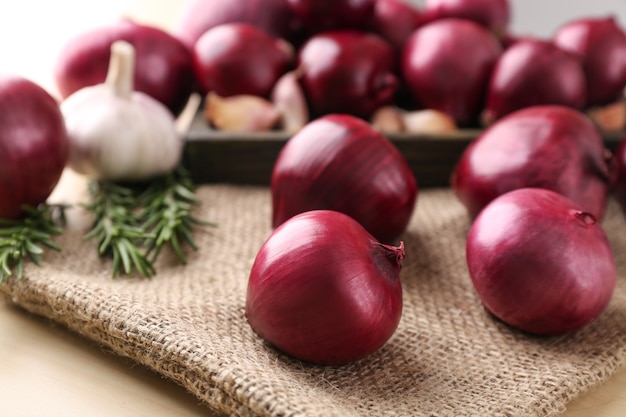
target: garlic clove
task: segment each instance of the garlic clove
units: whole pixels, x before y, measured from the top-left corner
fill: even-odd
[[[626,127],[626,100],[619,100],[619,101],[600,107],[595,107],[588,110],[587,114],[596,124],[602,131],[611,132],[618,132],[624,130]]]
[[[271,100],[281,115],[280,125],[283,130],[289,133],[294,133],[301,129],[308,122],[310,117],[307,102],[302,88],[299,83],[299,79],[301,75],[301,71],[295,70],[283,74],[276,83],[271,93]]]
[[[207,121],[215,128],[222,131],[241,132],[251,132],[266,131],[270,130],[276,126],[280,119],[280,113],[272,103],[264,98],[252,95],[238,95],[227,97],[222,97],[213,92],[209,92],[206,97],[204,115]]]
[[[394,106],[383,106],[375,111],[375,112],[370,120],[370,122],[374,128],[384,134],[392,134],[404,132],[406,130],[404,118],[404,110]]]
[[[426,109],[422,110],[412,111],[403,113],[403,118],[405,126],[406,132],[418,134],[434,134],[451,132],[457,130],[458,127],[453,117],[443,112],[432,109]]]

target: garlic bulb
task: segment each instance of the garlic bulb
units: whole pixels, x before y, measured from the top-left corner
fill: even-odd
[[[170,171],[178,165],[181,159],[184,142],[177,130],[174,117],[170,111],[162,104],[146,94],[133,90],[133,79],[135,63],[135,50],[131,44],[123,41],[117,41],[112,44],[110,62],[106,80],[103,84],[82,88],[67,98],[60,104],[70,140],[70,156],[68,165],[76,172],[99,179],[126,181],[144,180]]]

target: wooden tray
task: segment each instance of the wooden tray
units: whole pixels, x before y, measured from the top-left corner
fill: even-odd
[[[184,158],[185,166],[191,171],[196,183],[224,183],[258,185],[269,185],[274,162],[278,154],[290,136],[280,131],[253,133],[237,133],[216,131],[210,128],[199,112],[194,118],[187,132],[187,140]],[[443,135],[414,135],[406,134],[388,135],[389,139],[395,144],[405,157],[414,173],[421,188],[432,187],[445,187],[450,185],[450,176],[457,162],[467,145],[480,134],[481,130],[463,130]],[[610,150],[614,150],[621,139],[626,136],[624,131],[604,134],[605,143]]]

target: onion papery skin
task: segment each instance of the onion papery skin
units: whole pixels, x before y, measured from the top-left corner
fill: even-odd
[[[567,106],[579,110],[584,108],[586,101],[586,82],[582,64],[576,56],[561,49],[549,41],[527,38],[519,40],[507,48],[501,56],[495,66],[487,88],[487,98],[483,118],[483,123],[488,124],[516,110],[537,105],[546,105],[550,104]]]
[[[424,17],[426,21],[430,21],[447,18],[457,18],[470,20],[485,27],[494,32],[497,36],[501,36],[507,31],[511,15],[511,8],[508,0],[426,0],[424,7]]]
[[[502,51],[501,44],[489,30],[471,21],[453,18],[432,21],[418,28],[407,41],[402,52],[401,75],[417,106],[437,110],[448,114],[454,118],[461,127],[478,124],[478,118],[483,107],[486,88],[493,68]]]
[[[424,23],[422,13],[415,5],[403,0],[376,0],[370,26],[371,30],[378,34],[390,43],[397,51],[401,51],[411,34]]]
[[[247,291],[245,314],[250,325],[257,335],[288,355],[304,361],[327,365],[341,365],[361,359],[375,352],[387,342],[397,329],[402,314],[402,288],[399,276],[404,252],[403,243],[396,247],[381,244],[353,219],[339,212],[324,210],[316,210],[303,213],[292,218],[275,230],[259,250],[251,269]]]
[[[295,26],[303,28],[304,34],[310,36],[324,31],[340,29],[354,29],[363,30],[367,29],[369,21],[373,13],[375,0],[335,0],[331,1],[309,0],[286,0],[289,7],[297,22]]]
[[[56,100],[45,90],[33,82],[19,76],[5,75],[0,78],[0,219],[14,219],[22,216],[22,204],[34,207],[45,202],[58,182],[69,157],[69,142],[63,118]]]
[[[506,323],[525,332],[542,335],[552,335],[576,331],[596,319],[605,309],[613,294],[616,278],[616,272],[612,251],[604,231],[592,214],[586,212],[566,197],[549,190],[534,188],[514,190],[501,196],[486,207],[471,226],[467,239],[466,254],[468,268],[474,287],[487,310]]]
[[[464,150],[452,174],[452,184],[455,194],[468,210],[471,217],[475,217],[487,204],[500,195],[518,188],[533,187],[549,189],[566,196],[599,219],[603,218],[615,170],[613,158],[604,145],[602,137],[591,121],[582,112],[563,106],[533,106],[510,114],[491,125]]]
[[[623,94],[626,87],[626,33],[617,23],[613,17],[593,18],[578,19],[570,22],[558,29],[553,38],[554,43],[561,48],[577,55],[582,60],[587,83],[587,107],[607,105],[619,99]]]
[[[245,23],[250,24],[262,30],[272,36],[291,40],[295,33],[299,32],[299,28],[295,26],[295,19],[287,4],[287,0],[186,0],[175,19],[171,32],[191,49],[202,35],[208,30],[216,26],[227,23]]]
[[[397,75],[393,47],[377,34],[351,30],[337,30],[320,33],[310,38],[300,49],[298,55],[298,69],[301,73],[300,81],[312,114],[312,118],[334,113],[348,113],[367,120],[376,109],[393,102],[399,83]]]
[[[115,41],[122,40],[132,43],[136,52],[136,70],[134,80],[135,89],[148,95],[164,104],[175,116],[181,113],[196,87],[191,51],[179,40],[169,33],[159,28],[137,23],[129,19],[124,19],[112,24],[92,29],[80,34],[69,40],[62,50],[55,64],[54,75],[59,94],[64,99],[82,88],[103,83],[106,77],[111,53],[111,46]]]
[[[193,49],[194,68],[200,90],[204,95],[211,91],[223,97],[238,95],[251,95],[267,98],[276,82],[290,67],[293,63],[294,53],[293,47],[285,40],[271,36],[256,27],[246,23],[230,23],[217,26],[204,33],[196,43]]]
[[[272,226],[277,227],[295,215],[309,210],[324,209],[340,211],[355,219],[378,240],[384,243],[391,243],[406,230],[416,204],[418,192],[417,180],[403,156],[391,142],[368,123],[352,116],[335,114],[322,117],[310,122],[289,140],[281,150],[274,165],[271,180],[272,208]]]

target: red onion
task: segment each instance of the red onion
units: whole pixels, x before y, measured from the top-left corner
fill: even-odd
[[[276,38],[249,24],[243,23],[230,23],[217,26],[204,33],[196,43],[193,49],[194,65],[196,75],[201,91],[205,94],[211,91],[225,97],[243,94],[254,95],[267,98],[277,80],[286,72],[294,57],[293,47],[282,39]]]
[[[378,242],[350,217],[336,211],[314,210],[294,217],[276,229],[263,245],[256,257],[250,273],[246,301],[245,314],[252,329],[263,339],[285,353],[298,359],[314,363],[338,365],[355,361],[373,353],[382,347],[394,333],[400,321],[402,309],[402,289],[399,277],[401,262],[405,254],[402,242],[398,247],[385,245]]]
[[[483,116],[483,123],[488,124],[516,110],[535,105],[551,104],[568,106],[580,110],[584,107],[586,96],[585,78],[581,62],[573,55],[559,48],[549,41],[527,38],[519,40],[505,50],[496,64],[489,83],[487,93],[487,99]]]
[[[617,100],[623,93],[626,83],[626,33],[618,25],[613,17],[607,18],[587,18],[574,20],[559,28],[554,37],[555,44],[565,50],[575,53],[582,59],[587,83],[587,106],[602,106]]]
[[[309,39],[299,51],[298,64],[301,75],[301,83],[314,117],[332,113],[348,113],[367,120],[377,108],[392,102],[398,87],[398,81],[395,71],[393,47],[376,34],[350,30],[338,30],[321,33]]]
[[[452,175],[452,186],[460,201],[466,206],[471,217],[475,217],[487,204],[501,194],[518,188],[531,187],[546,188],[566,196],[599,219],[603,218],[614,168],[610,152],[605,149],[602,137],[591,121],[582,112],[563,106],[533,106],[513,113],[499,120],[488,128],[465,149]]]
[[[63,118],[57,102],[39,85],[18,76],[5,75],[0,78],[0,218],[11,219],[19,217],[22,213],[22,205],[36,206],[46,201],[60,178],[68,159],[69,149],[69,142]]]
[[[415,206],[418,191],[417,182],[407,162],[393,144],[367,122],[349,115],[338,114],[321,117],[309,123],[290,139],[279,153],[272,172],[271,187],[273,206],[272,224],[275,228],[298,213],[315,209],[328,209],[342,212],[354,218],[376,238],[385,243],[389,243],[405,231]]]
[[[616,274],[612,251],[604,231],[596,218],[565,197],[552,191],[538,188],[524,188],[507,193],[490,203],[480,214],[472,225],[467,240],[466,253],[468,269],[475,288],[486,309],[504,322],[525,332],[544,335],[558,334],[578,330],[595,319],[603,312],[610,300],[615,286]]]
[[[376,0],[371,20],[371,30],[381,36],[385,39],[398,50],[401,50],[410,36],[423,22],[422,12],[415,5],[404,0]]]
[[[174,115],[178,115],[184,108],[195,87],[195,81],[190,50],[176,38],[159,28],[141,24],[125,19],[110,25],[97,28],[81,34],[68,41],[61,53],[54,69],[54,74],[59,92],[64,99],[84,87],[103,83],[107,73],[113,41],[124,40],[135,46],[136,56],[136,73],[134,79],[135,89],[147,94],[164,104]]]
[[[331,1],[309,0],[286,0],[293,14],[297,20],[297,26],[304,28],[305,32],[310,35],[329,30],[340,29],[366,29],[373,12],[375,0],[335,0]]]
[[[484,94],[491,71],[501,53],[501,45],[495,36],[482,26],[467,20],[450,18],[434,21],[419,28],[412,34],[404,47],[402,61],[402,75],[413,98],[423,107],[441,111],[453,117],[459,125],[464,126],[476,123],[483,104]]]
[[[172,28],[172,33],[181,40],[191,49],[199,38],[208,30],[216,26],[226,23],[248,23],[266,32],[272,36],[290,39],[294,32],[298,32],[294,18],[287,4],[287,0],[186,0],[183,4]]]
[[[613,192],[616,200],[620,205],[625,215],[626,213],[626,136],[624,136],[618,144],[614,152],[615,158],[615,164],[616,168]]]
[[[508,28],[511,13],[509,0],[426,0],[424,10],[425,17],[428,21],[445,18],[455,18],[468,19],[488,28],[499,36],[505,33]]]

